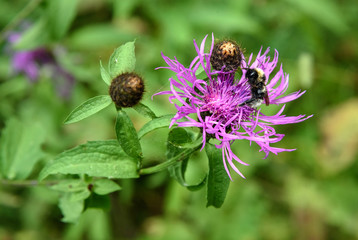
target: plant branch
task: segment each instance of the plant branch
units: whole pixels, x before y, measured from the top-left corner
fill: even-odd
[[[150,174],[161,171],[176,163],[177,162],[179,162],[186,158],[193,153],[202,147],[201,140],[199,139],[194,146],[195,147],[189,148],[187,149],[182,152],[174,157],[173,157],[166,161],[157,165],[151,167],[145,168],[140,169],[139,174],[142,175]]]
[[[14,186],[19,187],[24,187],[41,186],[51,186],[56,184],[60,181],[42,181],[40,182],[36,180],[9,180],[4,179],[0,180],[0,185]]]

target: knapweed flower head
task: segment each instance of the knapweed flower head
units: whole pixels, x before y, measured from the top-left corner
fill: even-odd
[[[61,66],[56,59],[55,55],[53,51],[44,47],[39,47],[34,49],[28,50],[16,50],[12,49],[21,36],[21,32],[10,32],[8,35],[7,40],[10,47],[8,51],[11,56],[12,69],[15,74],[23,74],[33,83],[39,80],[40,74],[42,68],[48,68],[51,74],[51,78],[55,86],[57,93],[62,97],[66,98],[70,95],[72,88],[74,84],[74,77]]]
[[[217,43],[214,45],[210,59],[210,62],[212,66],[215,70],[222,70],[226,72],[232,71],[236,71],[241,64],[241,62],[243,55],[241,50],[238,44],[235,42],[231,40],[224,40],[226,41],[221,41]]]
[[[109,94],[112,100],[116,105],[118,107],[131,107],[139,103],[142,98],[144,91],[144,83],[142,78],[137,74],[132,72],[130,73],[123,73],[119,75],[113,79],[109,88]]]
[[[247,61],[242,61],[241,68],[242,75],[239,79],[235,79],[235,72],[224,72],[225,66],[220,70],[212,70],[210,61],[214,45],[214,35],[212,35],[212,43],[209,53],[204,52],[207,35],[199,47],[194,39],[194,44],[197,54],[188,68],[182,65],[176,58],[172,59],[162,54],[164,59],[168,66],[163,68],[169,69],[175,73],[176,78],[170,78],[170,91],[159,92],[155,95],[169,94],[169,101],[175,104],[177,111],[170,125],[176,124],[180,127],[197,127],[202,129],[203,139],[203,148],[208,138],[215,138],[221,142],[215,146],[222,149],[223,163],[228,175],[232,180],[227,162],[241,177],[245,178],[235,165],[234,161],[244,165],[249,165],[243,161],[232,151],[231,146],[235,140],[247,140],[257,144],[265,154],[265,159],[271,152],[275,154],[284,151],[292,151],[296,149],[277,148],[270,145],[283,139],[284,134],[276,133],[274,125],[297,123],[305,120],[311,116],[300,115],[296,116],[283,116],[285,105],[274,115],[264,115],[259,108],[254,108],[245,103],[252,98],[251,86],[245,76],[248,69],[257,69],[262,70],[267,80],[266,87],[270,104],[281,105],[301,97],[304,92],[299,91],[286,95],[289,77],[283,70],[281,65],[275,76],[270,76],[278,64],[278,53],[277,49],[272,60],[268,55],[269,47],[264,51],[260,50],[256,57],[252,53]],[[206,78],[202,79],[197,77],[201,67],[205,72]],[[177,100],[179,104],[172,101]]]

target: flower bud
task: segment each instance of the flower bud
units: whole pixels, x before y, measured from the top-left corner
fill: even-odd
[[[109,88],[109,95],[111,96],[112,100],[116,105],[118,107],[131,107],[137,104],[142,98],[144,91],[144,83],[141,77],[140,77],[135,73],[124,73],[119,75],[113,79]]]
[[[235,71],[237,70],[241,63],[242,57],[242,52],[240,48],[236,42],[229,40],[227,41],[221,41],[215,44],[212,53],[210,60],[211,65],[214,69],[219,71],[223,70],[224,72]]]

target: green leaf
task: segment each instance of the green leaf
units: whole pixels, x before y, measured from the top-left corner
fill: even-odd
[[[170,124],[172,119],[175,116],[172,114],[168,114],[170,115],[166,115],[155,118],[152,120],[148,122],[139,130],[138,135],[138,136],[140,140],[143,136],[156,129],[165,127],[169,127]]]
[[[87,188],[80,191],[74,192],[70,194],[69,200],[73,202],[84,200],[88,198],[91,194],[91,193],[88,188]]]
[[[169,171],[171,177],[172,177],[181,185],[185,187],[186,187],[190,186],[186,183],[185,178],[185,173],[188,161],[190,156],[188,156],[188,157],[179,162],[178,162],[173,165],[168,167],[168,171]]]
[[[156,118],[156,116],[154,112],[147,106],[141,103],[139,103],[132,107],[135,110],[140,114],[144,116],[148,117],[152,119]]]
[[[6,126],[2,133],[0,141],[0,171],[5,178],[12,179],[26,179],[30,174],[35,164],[43,157],[43,153],[41,149],[41,145],[44,141],[45,137],[45,132],[40,123],[32,122],[21,122],[14,117],[6,122]]]
[[[222,31],[233,32],[240,32],[246,35],[251,34],[259,33],[261,29],[261,26],[258,19],[253,16],[243,9],[235,7],[229,7],[224,11],[217,11],[217,6],[213,5],[209,6],[209,5],[205,6],[205,11],[194,11],[198,6],[199,2],[195,3],[193,2],[191,9],[188,9],[186,16],[187,21],[194,22],[199,26],[203,27],[208,26],[216,26],[220,22],[225,22],[225,24],[220,26]],[[244,2],[242,1],[234,1],[237,2]]]
[[[116,183],[108,179],[99,179],[94,182],[93,190],[96,194],[101,195],[105,195],[116,191],[121,190],[121,187]]]
[[[72,194],[68,195],[68,200],[72,202],[87,199],[91,194],[91,193],[88,187],[88,183],[87,183],[82,179],[66,179],[68,180],[63,180],[59,182],[59,183],[52,186],[50,188],[54,190],[66,193],[70,193]]]
[[[71,199],[72,193],[66,193],[60,198],[59,203],[59,208],[60,208],[63,215],[62,221],[64,222],[71,223],[75,223],[81,215],[82,212],[84,208],[84,202],[83,200],[77,201],[72,201]]]
[[[28,82],[26,81],[24,81],[24,79],[20,77],[21,78],[12,78],[12,80],[10,81],[5,81],[1,82],[0,87],[0,99],[3,99],[2,103],[5,103],[5,99],[10,99],[6,97],[8,96],[14,96],[14,94],[18,94],[22,92],[26,92],[26,89],[28,89]],[[11,104],[7,104],[5,105],[9,105]],[[13,106],[8,106],[11,107]]]
[[[117,48],[113,53],[110,58],[109,63],[109,71],[111,78],[113,78],[123,73],[128,72],[133,72],[135,68],[136,59],[135,56],[135,44],[134,46],[135,41],[131,42],[129,42]]]
[[[207,207],[212,206],[216,208],[220,208],[224,202],[230,182],[230,178],[228,176],[223,164],[222,151],[210,143],[206,143],[205,149],[208,157],[209,163],[209,171],[207,187]]]
[[[111,79],[112,80],[109,74],[105,68],[103,67],[102,62],[101,60],[100,63],[100,69],[102,80],[108,85],[112,84],[111,83]]]
[[[167,150],[166,155],[167,159],[174,157],[182,152],[188,148],[185,146],[192,146],[194,139],[194,133],[190,132],[183,128],[176,128],[171,130],[168,136],[167,145]],[[206,177],[197,184],[193,185],[189,185],[185,180],[185,173],[187,165],[190,155],[188,155],[185,159],[172,165],[167,168],[171,176],[178,181],[181,185],[186,187],[192,191],[198,190],[205,185]]]
[[[207,181],[207,176],[205,176],[198,184],[194,184],[194,185],[187,186],[187,189],[191,191],[197,191],[204,187]]]
[[[113,14],[115,18],[129,18],[136,7],[137,7],[138,1],[114,1],[113,4]]]
[[[118,141],[124,151],[130,156],[136,158],[141,159],[142,153],[141,147],[136,130],[135,129],[132,122],[124,110],[118,110],[118,112],[115,127],[117,138]]]
[[[115,25],[104,22],[105,23],[93,23],[89,24],[73,29],[70,36],[66,36],[66,45],[70,46],[74,49],[79,49],[85,51],[98,51],[109,46],[116,46],[120,42],[125,42],[134,38],[135,37],[134,33],[131,33],[121,28],[116,27]]]
[[[79,106],[74,109],[69,115],[64,122],[66,124],[77,122],[86,118],[96,113],[111,104],[112,101],[110,96],[108,95],[100,95],[87,100]]]
[[[64,152],[57,156],[53,161],[48,163],[39,175],[39,180],[42,180],[52,174],[86,174],[90,176],[96,177],[119,178],[138,178],[138,169],[139,161],[128,156],[121,148],[116,140],[108,140],[106,141],[95,141],[86,143]]]
[[[339,6],[334,1],[316,0],[315,1],[305,0],[298,1],[292,0],[285,0],[291,3],[296,11],[301,11],[303,12],[322,25],[326,27],[332,31],[338,34],[342,34],[349,31],[349,27],[346,21],[346,18],[342,16],[341,12],[339,10]]]
[[[33,49],[37,47],[46,45],[47,41],[48,43],[50,39],[50,34],[48,24],[49,26],[48,21],[46,17],[42,17],[24,33],[22,35],[20,39],[16,42],[15,47],[16,50],[26,50]]]
[[[85,200],[85,209],[92,208],[98,208],[103,210],[108,211],[111,209],[111,204],[110,200],[109,195],[102,195],[92,194],[89,198]]]
[[[78,0],[50,0],[49,3],[48,16],[50,29],[54,38],[54,39],[58,40],[64,37],[68,30],[75,17],[78,3]]]
[[[81,179],[65,179],[67,180],[63,180],[56,184],[50,187],[52,189],[57,191],[66,192],[74,192],[83,191],[83,190],[88,188],[88,184]]]

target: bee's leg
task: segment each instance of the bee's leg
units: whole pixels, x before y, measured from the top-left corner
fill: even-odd
[[[252,98],[248,100],[243,103],[242,103],[239,105],[240,107],[245,105],[249,105],[251,103],[255,101],[255,100],[256,99]]]

